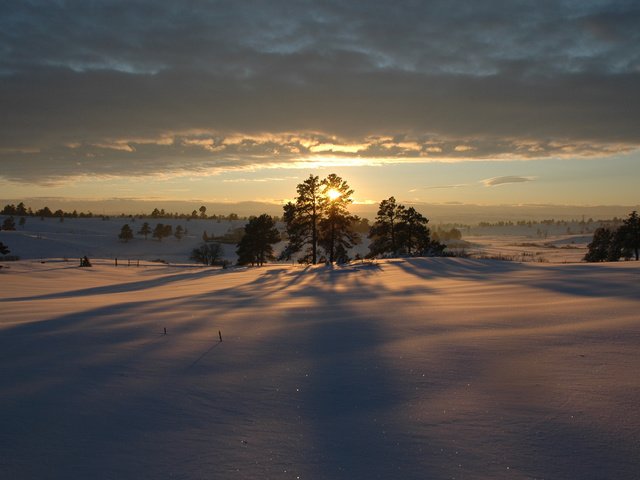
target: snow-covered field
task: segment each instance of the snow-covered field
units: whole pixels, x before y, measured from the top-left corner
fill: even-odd
[[[258,269],[217,269],[144,263],[139,267],[114,267],[112,259],[94,260],[93,268],[79,268],[76,261],[25,261],[4,263],[0,281],[0,477],[10,479],[374,479],[533,479],[637,479],[640,465],[640,261],[611,264],[545,264],[445,258],[384,261],[339,268],[274,266]]]
[[[16,231],[0,231],[0,240],[9,246],[12,254],[24,259],[36,259],[56,257],[77,261],[82,256],[126,260],[161,260],[173,263],[188,263],[191,251],[202,243],[203,233],[218,237],[236,229],[244,227],[246,220],[222,221],[194,219],[133,219],[126,217],[112,217],[105,221],[100,218],[80,219],[67,218],[62,222],[55,218],[45,218],[29,217],[23,226],[18,226]],[[579,231],[580,226],[575,223],[568,226],[544,226],[544,239],[537,235],[542,229],[516,225],[505,227],[476,227],[463,234],[463,241],[458,247],[451,245],[453,250],[462,250],[477,257],[497,257],[523,261],[556,263],[579,262],[585,254],[593,233],[571,234],[566,230]],[[148,235],[147,239],[138,234],[127,244],[117,239],[123,225],[127,223],[136,234],[146,220],[153,229],[157,223],[170,224],[174,230],[180,225],[189,232],[180,241],[172,236],[159,241]],[[349,253],[353,258],[357,252],[364,257],[368,252],[368,241],[363,234],[363,242]],[[224,248],[225,258],[232,263],[236,261],[235,244],[225,244]],[[276,245],[276,252],[280,252],[284,244]]]

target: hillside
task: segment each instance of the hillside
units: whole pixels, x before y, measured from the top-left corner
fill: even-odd
[[[202,234],[219,237],[235,229],[244,227],[246,220],[229,220],[175,219],[144,219],[124,217],[111,217],[106,220],[99,218],[66,218],[62,223],[56,218],[29,217],[23,226],[18,226],[16,231],[0,231],[0,240],[9,246],[12,254],[24,259],[66,258],[74,261],[85,255],[91,258],[104,258],[126,260],[161,260],[173,263],[189,263],[190,252],[202,243]],[[544,226],[544,238],[539,235],[540,228],[514,225],[502,227],[476,227],[463,230],[463,243],[451,243],[451,250],[463,250],[478,257],[499,257],[527,261],[541,261],[554,263],[579,262],[583,257],[593,232],[581,233],[579,224],[570,223],[566,225]],[[137,233],[144,222],[148,222],[152,229],[159,223],[171,225],[173,230],[180,225],[189,232],[181,241],[172,236],[159,241],[150,235],[146,239]],[[129,224],[135,235],[134,239],[126,243],[117,239],[123,224]],[[368,253],[368,241],[365,233],[362,237],[363,242],[350,252],[352,257],[359,253],[362,257]],[[235,244],[224,244],[225,258],[232,263],[236,263]],[[284,247],[282,243],[276,246],[276,253]],[[437,225],[430,225],[435,232]],[[282,223],[279,229],[284,230]]]

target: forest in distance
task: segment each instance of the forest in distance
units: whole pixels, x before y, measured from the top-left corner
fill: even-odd
[[[325,263],[347,263],[353,260],[381,258],[433,256],[466,256],[466,250],[449,246],[462,240],[463,232],[469,233],[472,226],[454,224],[433,230],[428,226],[429,220],[412,206],[401,205],[393,196],[380,202],[374,222],[350,213],[354,192],[345,179],[331,173],[324,179],[311,175],[297,186],[295,200],[285,203],[281,217],[264,214],[240,218],[235,212],[225,215],[207,214],[207,208],[204,204],[187,215],[169,212],[155,207],[149,215],[121,214],[119,218],[127,218],[133,223],[136,219],[208,220],[233,222],[243,220],[247,222],[244,226],[235,227],[221,236],[209,236],[206,230],[202,233],[202,243],[192,250],[189,259],[206,265],[227,264],[221,243],[236,245],[237,264],[260,266],[270,261],[295,261],[308,264]],[[583,260],[588,262],[615,261],[623,259],[639,258],[640,238],[640,220],[635,210],[626,217],[595,221],[591,218],[574,221],[580,228],[575,232],[567,225],[566,235],[578,233],[593,235]],[[62,224],[66,218],[96,218],[92,212],[67,212],[60,209],[53,211],[46,206],[35,210],[21,203],[6,205],[0,213],[4,217],[0,230],[13,231],[25,225],[28,217],[55,218]],[[158,242],[167,237],[175,237],[178,241],[190,233],[187,227],[158,222],[153,229],[146,220],[136,232],[127,222],[122,226],[118,235],[119,240],[126,243],[134,239],[136,234],[147,239],[149,235]],[[565,225],[569,222],[549,219],[540,221],[522,220],[518,221],[478,222],[479,228],[504,227],[536,227],[536,237],[547,238],[548,232],[544,227]],[[352,248],[362,243],[364,238],[368,243],[368,253],[349,256]],[[10,252],[9,245],[2,243],[1,254],[7,259]],[[273,246],[284,241],[284,246],[277,256]],[[101,220],[110,220],[110,216],[100,215]]]

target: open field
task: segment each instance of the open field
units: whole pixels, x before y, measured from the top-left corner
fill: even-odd
[[[3,478],[93,479],[175,478],[368,479],[478,478],[634,479],[640,469],[640,272],[639,263],[561,265],[453,259],[416,259],[361,264],[344,268],[275,266],[259,269],[216,269],[145,264],[138,268],[115,268],[111,260],[96,260],[92,269],[61,261],[5,263],[0,273],[0,462]]]
[[[219,237],[245,226],[246,220],[223,221],[195,219],[134,219],[127,217],[112,217],[106,220],[99,218],[68,218],[61,222],[55,218],[45,218],[29,217],[24,226],[18,226],[16,231],[0,231],[0,240],[9,246],[12,254],[24,259],[36,259],[56,257],[69,259],[75,261],[86,254],[91,258],[162,260],[174,263],[187,263],[192,250],[202,243],[203,234]],[[597,224],[590,224],[590,232],[576,233],[567,233],[567,231],[580,232],[581,224],[569,223],[561,225],[531,227],[514,225],[503,227],[474,227],[463,232],[461,245],[451,244],[451,250],[462,250],[477,257],[495,257],[521,261],[558,263],[579,262],[584,256]],[[148,222],[152,229],[159,223],[171,225],[173,229],[181,225],[188,233],[180,240],[172,236],[159,241],[150,235],[146,239],[137,233],[144,222]],[[126,243],[117,240],[123,224],[129,224],[136,235],[134,239]],[[361,243],[349,253],[353,258],[357,253],[364,257],[368,252],[368,240],[363,233]],[[227,260],[235,264],[235,246],[234,242],[224,245],[224,255]],[[284,245],[282,241],[275,249],[279,253]],[[434,231],[438,226],[432,225]]]

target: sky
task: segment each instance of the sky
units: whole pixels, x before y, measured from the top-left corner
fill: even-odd
[[[254,201],[281,203],[295,196],[295,186],[309,176],[336,172],[352,185],[356,202],[374,204],[392,195],[406,203],[510,205],[533,204],[584,205],[637,205],[640,157],[640,9],[637,1],[590,0],[380,1],[183,1],[147,0],[101,1],[25,0],[0,4],[0,194],[1,198],[142,199],[225,202]]]

